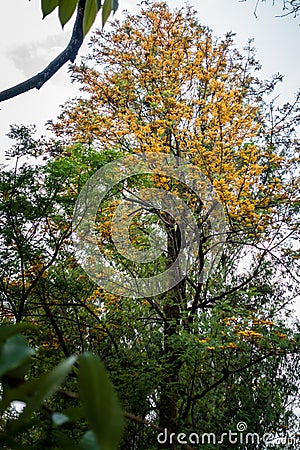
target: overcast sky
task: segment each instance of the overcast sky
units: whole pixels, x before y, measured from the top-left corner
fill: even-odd
[[[272,0],[268,0],[259,6],[257,19],[253,14],[256,0],[241,1],[237,0],[189,0],[198,12],[201,23],[212,28],[216,36],[223,36],[228,30],[236,33],[236,44],[239,49],[246,45],[248,38],[254,38],[258,57],[263,67],[261,74],[263,78],[279,72],[286,76],[278,92],[282,102],[292,100],[295,92],[299,86],[300,73],[299,56],[299,44],[300,30],[299,21],[291,17],[281,18],[275,17],[281,10],[272,6]],[[71,29],[71,23],[62,31],[56,12],[41,21],[40,0],[16,0],[2,2],[0,22],[0,57],[1,65],[0,90],[7,88],[42,70],[64,47],[69,40]],[[0,104],[0,159],[3,159],[3,151],[10,146],[10,140],[6,137],[11,123],[24,124],[36,124],[41,135],[45,130],[45,122],[56,117],[60,109],[60,105],[77,94],[79,87],[70,83],[67,68],[64,68],[42,87],[40,91],[34,90]],[[127,8],[131,13],[137,10],[136,1],[120,0],[120,8],[117,14],[118,18],[122,17],[122,9]],[[170,7],[177,7],[183,4],[183,0],[168,0]],[[86,43],[79,54],[87,53]],[[100,16],[95,26],[100,26]],[[277,0],[279,6],[282,0]]]

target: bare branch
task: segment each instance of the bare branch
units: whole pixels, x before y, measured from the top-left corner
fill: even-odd
[[[39,89],[65,64],[69,61],[73,63],[84,40],[83,27],[83,19],[86,0],[79,0],[76,17],[71,38],[66,48],[43,70],[34,76],[19,84],[0,92],[0,102],[7,100],[26,92],[34,88]]]
[[[293,15],[296,18],[300,11],[300,0],[281,0],[282,4],[282,14],[277,15],[276,17],[285,17],[289,15]],[[256,0],[255,8],[254,9],[254,13],[255,17],[258,17],[257,10],[258,12],[259,3],[267,1],[265,0]],[[275,0],[272,0],[272,5],[274,6],[275,4]],[[248,0],[239,0],[242,2],[246,2]]]

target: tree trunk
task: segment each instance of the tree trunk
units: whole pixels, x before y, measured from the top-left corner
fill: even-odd
[[[163,355],[164,373],[160,385],[159,418],[159,425],[162,429],[167,430],[168,438],[166,442],[158,442],[158,449],[164,449],[175,450],[178,448],[175,436],[181,431],[178,428],[178,413],[179,391],[179,373],[182,362],[180,356],[180,349],[175,341],[177,336],[179,336],[183,299],[185,292],[185,281],[182,281],[165,295],[163,308],[165,319],[163,335]],[[176,260],[180,246],[180,235],[174,223],[168,229],[168,258],[171,264]]]

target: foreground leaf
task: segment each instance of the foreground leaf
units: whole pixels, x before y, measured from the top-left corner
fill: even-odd
[[[6,341],[9,337],[31,329],[32,330],[37,330],[37,329],[34,325],[25,323],[16,323],[18,324],[14,324],[4,325],[0,326],[0,343]]]
[[[78,1],[79,0],[60,0],[59,3],[59,18],[62,26],[63,26],[69,21],[73,14],[76,8]]]
[[[11,373],[9,374],[17,378],[21,378],[26,374],[26,369],[22,367],[28,360],[34,352],[27,344],[25,339],[22,335],[18,334],[17,335],[9,337],[6,342],[2,346],[0,353],[0,378],[5,374]]]
[[[118,1],[116,0],[105,0],[102,7],[102,26],[103,28],[105,24],[109,17],[111,13],[116,11],[118,7]]]
[[[59,2],[59,0],[42,0],[41,2],[41,6],[43,15],[43,19],[48,15],[58,6]]]
[[[79,448],[75,440],[63,433],[59,431],[56,431],[55,434],[55,439],[58,446],[59,450],[79,450]]]
[[[102,450],[114,450],[119,442],[122,433],[123,425],[123,416],[111,383],[103,365],[98,358],[91,354],[85,353],[80,357],[79,376],[79,393],[88,422],[93,431]]]
[[[72,356],[67,359],[54,368],[50,373],[45,376],[41,377],[36,383],[35,390],[27,405],[17,421],[14,423],[13,428],[15,429],[27,422],[31,417],[34,412],[40,407],[45,400],[52,396],[55,392],[60,386],[71,370],[76,360],[76,356]]]
[[[96,16],[98,12],[98,5],[97,0],[87,0],[85,6],[83,21],[83,31],[84,35],[86,35],[90,29],[95,20]]]

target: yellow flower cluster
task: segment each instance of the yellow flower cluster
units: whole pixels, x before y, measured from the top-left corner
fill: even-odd
[[[243,331],[238,331],[238,333],[237,334],[241,336],[246,338],[248,340],[254,340],[263,338],[263,335],[260,333],[256,332],[252,330],[245,330]]]
[[[273,326],[274,324],[274,322],[270,320],[257,319],[253,321],[253,325],[255,326],[256,325],[260,325]]]
[[[171,12],[164,3],[156,3],[141,12],[140,16],[131,16],[122,24],[116,23],[112,36],[108,39],[99,30],[93,40],[93,52],[87,60],[92,59],[92,69],[86,65],[75,68],[73,74],[81,84],[87,97],[67,104],[59,122],[53,127],[58,134],[69,140],[95,144],[99,148],[121,148],[134,153],[147,152],[156,152],[170,153],[187,159],[199,167],[212,183],[223,204],[231,225],[250,228],[254,238],[274,227],[273,217],[278,202],[292,202],[295,189],[286,189],[279,177],[263,177],[270,167],[284,167],[289,162],[262,143],[259,134],[261,123],[260,111],[247,86],[257,81],[251,74],[251,63],[244,64],[241,55],[232,54],[232,37],[229,33],[222,41],[214,40],[210,31],[198,25],[191,12]],[[169,181],[162,177],[157,180],[159,186],[168,189]],[[110,237],[108,220],[103,226],[106,237]]]

